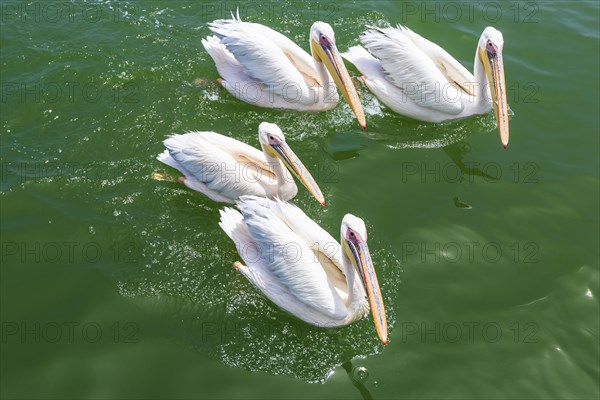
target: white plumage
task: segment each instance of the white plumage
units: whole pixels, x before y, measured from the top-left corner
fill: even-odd
[[[506,148],[508,141],[508,119],[502,58],[503,40],[502,33],[491,27],[486,28],[480,38],[475,56],[474,74],[470,73],[455,59],[441,47],[403,26],[382,28],[371,27],[361,35],[361,41],[364,47],[354,46],[341,55],[354,64],[361,73],[363,82],[381,101],[397,113],[416,119],[431,122],[440,122],[489,112],[493,107],[496,112],[502,141]]]
[[[221,77],[219,83],[236,98],[261,107],[290,109],[302,111],[325,111],[334,108],[340,99],[335,85],[337,85],[355,113],[361,125],[365,127],[364,114],[357,94],[337,49],[333,30],[327,23],[315,22],[311,28],[311,56],[287,37],[261,24],[245,22],[232,16],[232,19],[214,21],[208,25],[213,34],[202,40],[202,44],[212,58]]]
[[[322,193],[313,178],[287,144],[283,134],[277,125],[264,122],[259,125],[259,141],[263,150],[262,152],[246,144],[232,138],[213,132],[194,132],[171,136],[163,142],[167,150],[157,156],[158,160],[180,171],[184,176],[181,180],[187,186],[206,195],[214,201],[233,203],[242,195],[252,195],[272,198],[277,196],[285,200],[293,198],[297,193],[297,187],[293,178],[286,168],[290,169],[315,197],[319,202],[324,203]]]
[[[235,267],[257,288],[276,304],[302,320],[317,326],[328,327],[347,325],[367,315],[369,311],[369,301],[376,301],[376,306],[373,313],[378,333],[383,343],[387,343],[387,323],[377,280],[363,280],[357,270],[361,268],[370,277],[375,276],[366,242],[366,230],[361,220],[349,214],[345,216],[341,226],[342,245],[295,206],[282,201],[247,196],[243,196],[238,203],[241,213],[228,207],[221,212],[220,226],[234,242],[239,253],[246,265],[235,262]],[[344,248],[350,248],[346,241],[355,239],[349,232],[363,238],[356,242],[354,262]]]

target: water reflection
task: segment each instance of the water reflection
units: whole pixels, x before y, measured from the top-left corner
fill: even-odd
[[[342,364],[342,366],[346,372],[349,378],[353,385],[357,388],[364,400],[372,400],[373,398],[371,394],[364,384],[368,378],[368,370],[364,367],[353,367],[351,361],[347,361]]]
[[[464,161],[466,155],[471,152],[471,146],[467,143],[463,141],[459,142],[443,147],[444,152],[455,164],[459,169],[461,173],[460,180],[461,182],[465,180],[465,175],[472,177],[481,177],[489,181],[498,181],[499,177],[487,174],[476,166],[480,163]]]

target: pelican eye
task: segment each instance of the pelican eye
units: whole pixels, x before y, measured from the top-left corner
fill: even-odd
[[[361,242],[361,238],[359,234],[354,231],[353,229],[349,228],[348,227],[347,236],[347,240],[348,240],[353,243],[353,244],[358,245],[359,242]]]
[[[272,145],[277,145],[281,143],[282,141],[281,139],[274,135],[271,134],[268,136],[269,142]]]
[[[496,54],[497,53],[497,49],[496,47],[491,40],[488,40],[487,45],[487,51],[492,54]]]

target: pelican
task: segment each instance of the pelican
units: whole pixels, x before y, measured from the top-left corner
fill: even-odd
[[[232,20],[216,20],[208,25],[214,35],[202,39],[202,44],[214,61],[221,77],[218,81],[227,91],[240,100],[263,107],[289,109],[304,111],[324,111],[332,109],[337,105],[339,98],[336,86],[338,86],[362,127],[366,128],[365,115],[358,95],[337,48],[333,30],[329,24],[322,22],[315,22],[310,29],[310,46],[312,57],[301,48],[285,36],[261,24],[244,22],[232,15]]]
[[[364,222],[351,214],[346,214],[341,223],[341,245],[328,233],[308,217],[297,207],[277,199],[273,200],[243,195],[238,203],[241,213],[231,208],[221,210],[220,226],[235,243],[239,254],[246,264],[236,261],[233,266],[246,277],[253,285],[278,306],[306,322],[321,327],[336,327],[350,324],[366,316],[371,309],[377,334],[383,345],[387,344],[387,323],[383,300],[367,243],[367,233]]]
[[[494,109],[503,146],[507,147],[509,139],[508,114],[502,52],[504,43],[502,33],[492,27],[487,27],[481,35],[475,55],[474,74],[469,73],[460,63],[439,46],[400,24],[397,28],[383,28],[371,27],[361,35],[361,42],[366,48],[355,46],[342,56],[355,65],[362,75],[361,80],[381,101],[397,113],[419,120],[437,122],[461,118],[477,114],[484,114]]]
[[[285,200],[293,198],[297,193],[297,187],[287,169],[289,169],[321,204],[325,205],[323,194],[312,176],[286,142],[283,132],[276,124],[263,122],[259,125],[258,136],[262,152],[244,143],[214,132],[194,132],[171,136],[163,142],[167,150],[157,156],[158,160],[178,170],[185,175],[178,180],[192,189],[201,192],[213,200],[219,202],[234,203],[241,195],[253,195],[265,197],[278,197]]]

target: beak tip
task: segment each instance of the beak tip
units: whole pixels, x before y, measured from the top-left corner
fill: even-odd
[[[322,206],[326,206],[326,201],[324,200],[322,201],[321,202]]]

